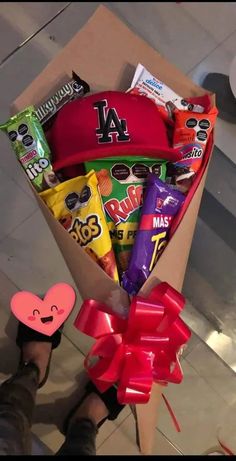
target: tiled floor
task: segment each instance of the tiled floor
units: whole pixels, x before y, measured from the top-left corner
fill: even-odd
[[[16,368],[18,357],[13,341],[14,321],[9,321],[8,308],[9,296],[19,288],[44,293],[51,284],[59,280],[73,283],[64,261],[40,212],[5,136],[2,133],[0,140],[0,201],[2,216],[0,231],[0,279],[1,293],[0,300],[2,308],[0,328],[0,375],[2,379]],[[235,173],[235,125],[218,120],[216,135],[216,144],[219,149],[215,152],[209,173],[186,276],[184,291],[193,305],[197,307],[230,337],[235,335],[235,318],[232,314],[236,306],[235,275]],[[107,6],[121,17],[129,26],[197,82],[201,82],[206,73],[213,71],[227,73],[232,59],[235,54],[236,30],[236,2],[200,3],[106,2]],[[2,2],[0,8],[0,122],[7,119],[11,102],[36,76],[57,52],[87,20],[100,2],[79,3],[53,2],[40,3]],[[181,434],[176,433],[166,409],[162,403],[154,447],[154,454],[200,454],[217,442],[216,435],[222,412],[236,400],[236,376],[194,334],[182,361],[185,377],[180,386],[169,386],[166,392],[182,428]],[[83,334],[79,335],[73,327],[73,315],[67,323],[62,344],[54,353],[50,377],[47,384],[38,394],[38,402],[33,431],[45,445],[40,445],[36,437],[34,447],[34,454],[42,452],[46,447],[54,453],[64,439],[57,428],[59,416],[70,406],[70,394],[74,400],[83,381],[81,377],[83,356],[78,349],[86,352],[91,344]],[[127,407],[120,415],[117,421],[107,423],[101,428],[97,442],[98,454],[137,454],[133,416]]]

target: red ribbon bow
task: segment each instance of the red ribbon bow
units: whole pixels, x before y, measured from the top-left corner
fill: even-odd
[[[74,323],[76,328],[97,340],[85,360],[85,366],[91,379],[102,393],[115,383],[118,383],[117,398],[121,404],[132,404],[147,403],[150,397],[151,389],[153,381],[165,384],[169,382],[178,383],[182,381],[183,375],[178,356],[181,348],[188,340],[191,334],[185,323],[178,317],[186,302],[182,295],[164,281],[154,288],[146,299],[139,296],[133,297],[130,307],[128,320],[121,319],[106,305],[91,299],[85,300]],[[95,356],[100,358],[91,366],[90,359]]]

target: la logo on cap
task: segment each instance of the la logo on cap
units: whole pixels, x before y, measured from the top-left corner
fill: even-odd
[[[130,136],[127,129],[127,120],[123,118],[124,119],[120,119],[115,108],[108,108],[108,102],[105,98],[93,104],[94,108],[97,110],[99,127],[95,129],[98,137],[98,143],[109,143],[113,142],[113,138],[112,134],[116,132],[116,141],[119,142],[126,141],[130,141]]]

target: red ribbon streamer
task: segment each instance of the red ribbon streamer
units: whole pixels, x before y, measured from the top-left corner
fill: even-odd
[[[85,300],[77,317],[74,324],[77,329],[97,340],[85,360],[85,366],[91,379],[100,391],[104,392],[115,383],[118,383],[117,399],[121,404],[139,404],[147,403],[150,397],[151,388],[154,381],[165,385],[169,382],[178,383],[182,381],[183,375],[179,360],[179,353],[182,347],[188,340],[191,334],[189,329],[179,317],[185,303],[184,297],[164,281],[154,288],[146,299],[139,296],[133,297],[130,307],[128,320],[124,320],[118,317],[109,306],[91,299]],[[91,359],[97,357],[96,363],[91,365]]]
[[[175,428],[177,432],[181,432],[180,426],[176,417],[170,405],[170,404],[164,394],[162,394],[162,397],[170,414],[171,417]]]
[[[234,453],[232,451],[219,441],[220,446],[221,446],[227,455],[234,456]]]

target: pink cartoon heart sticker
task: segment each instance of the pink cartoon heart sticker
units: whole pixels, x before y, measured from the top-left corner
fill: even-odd
[[[57,330],[58,330],[68,317],[74,306],[76,298],[74,289],[69,285],[65,283],[59,283],[52,286],[47,292],[43,300],[33,293],[26,291],[17,292],[11,299],[11,310],[17,319],[32,329],[44,334],[50,336]]]

